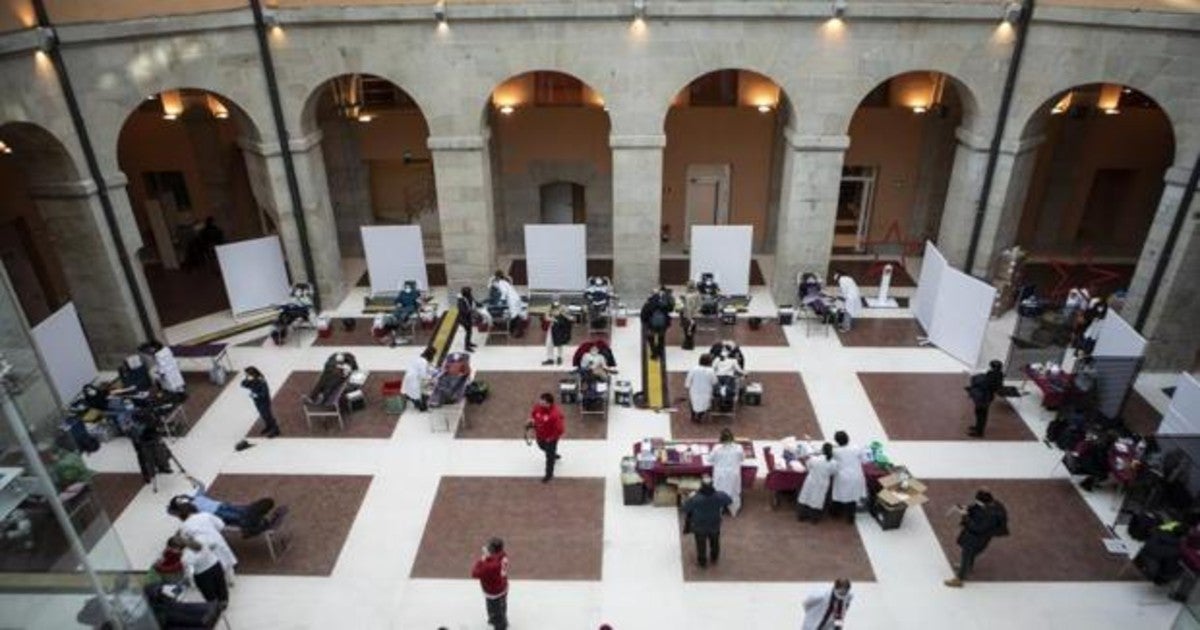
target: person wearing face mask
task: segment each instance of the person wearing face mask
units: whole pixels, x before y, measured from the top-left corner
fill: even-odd
[[[810,593],[803,603],[805,613],[802,626],[803,630],[836,630],[844,627],[844,620],[853,598],[850,581],[844,578],[840,578],[835,581],[830,589],[821,588]]]
[[[974,501],[969,507],[956,506],[956,510],[961,514],[961,530],[957,540],[961,553],[960,562],[956,569],[956,577],[943,581],[946,586],[960,589],[973,567],[976,557],[986,549],[993,537],[1008,535],[1008,521],[1006,509],[987,489],[981,489],[976,492]]]
[[[675,302],[669,290],[664,286],[648,298],[641,310],[640,317],[643,329],[643,334],[646,338],[649,346],[650,359],[659,360],[664,354],[666,332],[671,322],[671,313],[675,308]]]
[[[534,430],[538,447],[545,453],[545,470],[542,482],[546,483],[552,480],[556,461],[562,457],[556,453],[558,442],[565,433],[565,420],[562,412],[555,403],[553,395],[549,393],[543,393],[531,411],[530,420],[526,427]]]

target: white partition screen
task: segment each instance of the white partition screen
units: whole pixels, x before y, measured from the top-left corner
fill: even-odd
[[[1185,372],[1181,373],[1176,383],[1175,390],[1165,415],[1158,430],[1158,434],[1171,435],[1200,435],[1200,383],[1195,376]]]
[[[416,225],[393,225],[389,226],[361,226],[361,235],[370,279],[372,295],[399,290],[405,280],[414,280],[422,291],[428,291],[428,282],[421,228]]]
[[[749,295],[751,259],[753,240],[753,226],[745,225],[693,225],[691,229],[689,278],[697,280],[701,273],[710,272],[714,273],[723,293],[730,295]]]
[[[586,225],[561,225],[528,224],[524,227],[528,282],[529,291],[583,291],[587,284],[586,259]]]
[[[1141,335],[1118,314],[1110,310],[1102,321],[1100,330],[1092,354],[1097,357],[1141,357],[1144,352],[1147,342]]]
[[[93,356],[73,303],[68,303],[32,329],[33,340],[49,374],[50,379],[62,402],[66,404],[73,400],[84,385],[93,381],[98,373]]]
[[[994,287],[958,270],[948,267],[943,270],[937,289],[931,328],[927,332],[931,341],[952,356],[973,367],[978,361],[996,292]]]
[[[281,245],[277,235],[238,242],[215,247],[232,313],[234,316],[285,302],[288,298],[290,287]]]
[[[937,248],[930,242],[926,240],[920,273],[912,305],[912,309],[916,318],[925,330],[927,334],[932,330],[936,298],[943,273],[949,266],[947,261]]]

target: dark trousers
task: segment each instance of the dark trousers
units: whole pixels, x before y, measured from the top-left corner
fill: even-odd
[[[823,512],[806,505],[797,503],[797,520],[802,521],[810,521],[814,523],[818,523],[823,515]]]
[[[268,431],[273,433],[279,431],[279,427],[275,418],[269,401],[256,401],[255,405],[259,415],[265,427]]]
[[[459,318],[458,325],[462,327],[464,331],[464,347],[468,348],[474,345],[472,342],[473,327],[470,319],[463,320]]]
[[[496,630],[506,630],[508,626],[506,601],[507,599],[507,594],[499,597],[485,599],[488,618],[488,623]]]
[[[956,575],[959,580],[965,581],[973,567],[974,562],[980,551],[972,547],[960,547],[961,551],[960,564]]]
[[[664,353],[666,330],[656,330],[650,329],[647,333],[647,341],[650,347],[651,359],[657,359],[663,356]]]
[[[695,349],[695,335],[697,324],[694,319],[686,318],[681,321],[682,330],[684,337],[681,346],[682,349],[687,350]]]
[[[421,412],[425,412],[428,411],[428,396],[423,395],[418,399],[413,398],[406,395],[407,400],[412,403],[417,410]]]
[[[844,517],[851,524],[855,523],[855,519],[857,511],[857,502],[833,502],[833,508],[835,515]]]
[[[206,571],[194,575],[194,581],[206,602],[229,602],[228,590],[223,566],[218,562]]]
[[[980,405],[976,404],[974,408],[975,414],[975,423],[973,428],[973,432],[981,436],[984,434],[988,418],[989,405]]]
[[[545,454],[545,468],[544,479],[552,479],[556,461],[558,457],[557,452],[557,440],[551,441],[546,441],[538,440],[537,445]]]
[[[697,550],[697,560],[699,565],[703,567],[707,565],[710,559],[715,564],[719,562],[720,546],[720,531],[709,533],[694,532],[695,543]]]

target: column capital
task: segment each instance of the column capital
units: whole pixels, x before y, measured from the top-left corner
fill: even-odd
[[[1166,172],[1164,178],[1165,184],[1186,188],[1190,177],[1191,169],[1180,166],[1170,166]]]
[[[824,135],[803,134],[793,129],[785,129],[784,134],[789,146],[795,151],[820,152],[843,152],[850,147],[850,136],[842,134]]]
[[[246,136],[239,136],[236,141],[239,148],[247,152],[263,157],[273,157],[281,155],[282,152],[277,141],[266,142]]]
[[[486,134],[478,135],[450,136],[429,136],[427,139],[427,146],[430,151],[479,151],[485,148],[488,138]]]
[[[79,180],[41,183],[28,185],[28,192],[31,198],[38,199],[75,199],[84,198],[94,195],[98,190],[94,180],[88,178]]]
[[[291,138],[288,143],[291,153],[303,153],[319,145],[323,137],[321,130],[315,130],[303,136]]]
[[[955,136],[960,146],[975,152],[987,152],[990,147],[990,139],[982,134],[980,134],[962,127],[958,127],[955,131]]]
[[[642,135],[634,134],[610,134],[610,148],[615,149],[663,149],[666,145],[667,139],[665,134],[646,134]]]
[[[1027,137],[1016,139],[1006,139],[1001,142],[1000,148],[1000,152],[1006,154],[1016,156],[1035,150],[1045,141],[1045,135],[1039,135],[1035,136]]]

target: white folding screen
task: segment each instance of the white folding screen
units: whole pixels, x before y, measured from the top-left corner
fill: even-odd
[[[698,279],[701,273],[708,272],[714,273],[723,293],[730,295],[749,295],[750,272],[753,238],[753,226],[745,225],[693,225],[691,229],[689,278]]]
[[[1147,342],[1141,335],[1118,314],[1110,310],[1102,321],[1097,339],[1092,354],[1097,357],[1128,357],[1135,358],[1143,355]]]
[[[33,340],[48,372],[51,382],[64,405],[74,399],[84,385],[93,381],[98,373],[93,356],[73,303],[68,303],[59,310],[41,322],[32,329]]]
[[[587,287],[586,225],[528,224],[524,227],[528,282],[529,291],[582,291]]]
[[[946,267],[941,274],[937,289],[931,328],[927,330],[931,341],[952,356],[974,367],[978,362],[996,291],[994,287],[958,270]]]
[[[1200,385],[1195,376],[1185,372],[1180,374],[1175,387],[1175,391],[1157,433],[1164,435],[1200,435]]]
[[[925,246],[921,269],[914,297],[912,303],[912,309],[916,318],[928,334],[932,329],[933,320],[935,312],[935,302],[942,276],[945,269],[949,266],[946,260],[932,243],[927,241]]]
[[[419,225],[391,225],[387,226],[364,226],[360,228],[370,281],[372,294],[396,291],[400,289],[404,281],[413,279],[421,290],[428,291],[428,283],[422,232]]]
[[[278,236],[268,236],[215,247],[231,310],[234,316],[285,302],[288,298],[290,287],[281,245]]]

